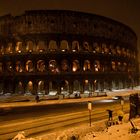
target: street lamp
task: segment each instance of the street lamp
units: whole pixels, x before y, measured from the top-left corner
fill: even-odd
[[[88,106],[89,114],[89,118],[90,128],[91,126],[91,116],[92,106],[92,102],[90,101],[88,101]]]

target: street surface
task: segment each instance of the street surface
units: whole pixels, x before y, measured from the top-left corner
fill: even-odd
[[[0,131],[0,139],[4,140],[12,138],[20,131],[25,131],[27,136],[37,136],[42,134],[43,133],[47,133],[55,131],[55,130],[64,129],[67,127],[77,126],[79,124],[85,123],[89,123],[89,112],[87,106],[87,102],[81,102],[77,103],[67,103],[59,104],[47,105],[39,103],[35,106],[27,106],[17,107],[4,113],[0,116],[0,124],[1,122]],[[116,116],[116,113],[118,109],[122,109],[122,107],[120,104],[120,100],[104,99],[105,100],[97,101],[92,101],[93,107],[91,115],[92,123],[103,119],[107,119],[108,118],[108,114],[106,110],[109,109],[113,110],[113,116]],[[126,100],[123,108],[126,114],[129,112],[129,104]]]

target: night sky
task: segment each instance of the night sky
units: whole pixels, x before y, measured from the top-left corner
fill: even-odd
[[[87,12],[96,14],[108,17],[121,22],[127,25],[132,28],[137,35],[138,39],[138,45],[140,49],[140,0],[0,0],[0,16],[7,14],[18,15],[22,14],[26,10],[32,10],[55,9],[62,9],[80,11]]]

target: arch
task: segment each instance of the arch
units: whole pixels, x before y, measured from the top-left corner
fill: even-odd
[[[57,44],[55,40],[50,40],[49,45],[49,51],[56,51],[57,49]]]
[[[44,72],[45,70],[45,61],[43,60],[38,60],[37,63],[37,70],[41,72]]]
[[[90,94],[91,90],[92,90],[92,86],[89,80],[85,79],[87,80],[84,80],[84,85],[83,83],[84,87],[84,90],[83,90],[85,94]]]
[[[114,55],[116,55],[116,50],[113,45],[110,45],[111,54]]]
[[[15,92],[19,94],[23,94],[24,92],[24,90],[23,85],[21,81],[19,81],[16,86]]]
[[[127,63],[125,62],[124,61],[123,66],[124,67],[123,71],[127,72],[128,67],[127,69]]]
[[[0,73],[3,72],[3,64],[4,63],[0,62]]]
[[[0,54],[3,55],[4,53],[4,46],[0,44]]]
[[[59,71],[59,70],[56,60],[50,60],[49,63],[49,71],[53,73],[58,73]]]
[[[111,63],[111,67],[112,71],[116,71],[116,64],[113,60]]]
[[[99,60],[95,60],[94,63],[94,71],[96,72],[100,71],[100,61]]]
[[[90,61],[88,60],[84,60],[83,70],[86,71],[90,71],[91,70]]]
[[[37,91],[39,91],[36,93],[43,95],[45,95],[45,85],[44,80],[43,82],[42,80],[38,82],[38,87]]]
[[[73,92],[77,92],[75,93],[80,92],[80,82],[77,80],[76,79],[73,83]]]
[[[56,95],[57,94],[57,90],[58,86],[56,82],[57,81],[50,81],[49,84],[49,95]]]
[[[126,51],[125,48],[122,48],[122,54],[125,58],[126,55]]]
[[[7,45],[5,52],[6,53],[13,53],[13,45],[10,41]]]
[[[121,62],[117,62],[117,71],[122,71]]]
[[[33,41],[29,41],[31,40],[27,41],[26,48],[26,52],[31,52],[29,53],[33,52],[34,45]]]
[[[31,81],[30,80],[27,84],[26,90],[26,94],[32,94],[33,92],[33,82]]]
[[[21,53],[22,51],[22,42],[20,41],[19,40],[16,44],[15,50],[17,53]]]
[[[117,46],[116,49],[117,54],[120,55],[121,55],[121,53],[120,46]]]
[[[114,80],[112,80],[112,90],[118,90],[118,81]]]
[[[85,41],[83,44],[83,50],[86,51],[90,51],[89,43]]]
[[[6,63],[7,70],[8,72],[12,72],[13,70],[13,66],[11,61],[10,61]]]
[[[28,60],[26,63],[26,71],[29,72],[33,72],[33,64],[31,60]]]
[[[127,48],[126,53],[127,57],[130,57],[130,50],[128,49]]]
[[[79,51],[80,47],[79,49],[79,42],[77,41],[73,41],[72,44],[72,51],[75,52]]]
[[[68,42],[66,40],[62,40],[60,44],[60,50],[64,52],[69,50]]]
[[[75,72],[80,70],[80,64],[78,60],[74,60],[72,63],[72,71]]]
[[[109,53],[109,50],[106,44],[107,43],[102,43],[102,53],[107,53],[105,54]]]
[[[38,41],[36,49],[37,52],[42,52],[46,50],[45,42],[43,41]]]
[[[69,66],[68,61],[64,59],[63,61],[62,59],[61,66],[61,70],[64,71],[68,71],[69,70]]]
[[[4,94],[3,89],[4,83],[0,81],[0,95],[3,95]]]
[[[15,67],[17,72],[23,72],[23,67],[20,61],[17,61],[16,63],[16,67]]]
[[[100,53],[101,51],[101,47],[100,49],[99,43],[95,42],[93,44],[93,52],[96,53]]]
[[[65,96],[67,96],[69,93],[69,82],[67,80],[63,80],[63,82],[62,80],[60,85],[61,93],[62,94]]]

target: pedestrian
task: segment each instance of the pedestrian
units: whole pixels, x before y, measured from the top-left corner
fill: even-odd
[[[122,110],[118,110],[117,112],[119,124],[120,122],[122,125],[123,115],[124,117],[124,112]]]
[[[39,96],[37,94],[35,98],[36,102],[39,102]]]
[[[112,115],[113,111],[111,110],[107,110],[108,112],[108,120],[111,121],[112,121]]]

